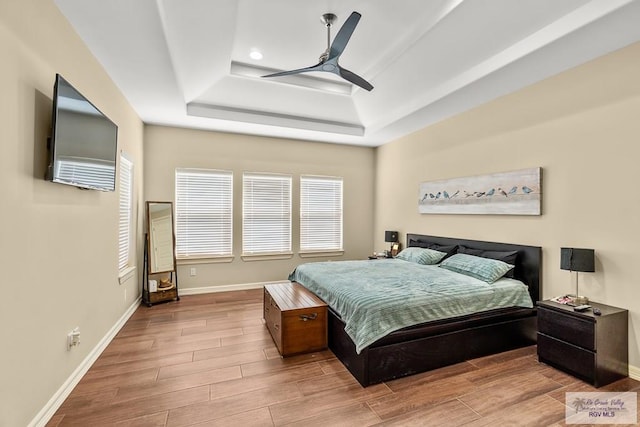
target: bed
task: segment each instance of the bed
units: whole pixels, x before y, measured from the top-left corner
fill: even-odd
[[[472,254],[513,253],[512,259],[515,267],[508,275],[513,279],[501,279],[497,282],[508,287],[518,282],[527,294],[528,305],[520,296],[504,296],[501,305],[492,305],[489,299],[485,308],[473,308],[473,312],[455,311],[460,308],[456,306],[444,316],[435,304],[430,310],[436,314],[432,320],[415,325],[402,327],[382,336],[377,332],[359,337],[352,326],[351,315],[345,315],[343,319],[338,313],[347,313],[340,303],[335,302],[320,288],[316,288],[312,277],[294,272],[291,278],[311,290],[326,301],[329,305],[329,347],[360,383],[365,386],[457,363],[474,358],[535,344],[537,324],[535,303],[539,300],[540,288],[541,248],[537,247],[414,234],[407,234],[407,247],[425,247],[447,252],[451,255],[460,251]],[[399,260],[361,261],[368,264],[371,270],[379,270],[381,283],[385,282],[383,263],[408,263]],[[337,269],[329,282],[343,282],[353,280]],[[365,283],[344,288],[353,288],[352,293],[360,293],[372,284]],[[388,319],[371,317],[367,322],[372,325],[384,324]],[[367,313],[361,301],[353,302],[356,313]],[[412,293],[408,300],[420,300],[421,295]],[[377,308],[369,311],[373,313],[385,310]],[[400,287],[397,292],[410,292]],[[466,284],[457,288],[466,288],[472,285]],[[345,268],[351,262],[345,261]],[[350,283],[359,283],[359,279]],[[411,312],[406,317],[414,316]]]

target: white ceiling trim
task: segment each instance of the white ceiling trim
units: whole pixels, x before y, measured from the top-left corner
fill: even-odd
[[[54,0],[60,9],[145,123],[190,127],[220,131],[369,146],[383,144],[625,46],[640,41],[640,0],[430,0],[397,0],[393,2],[373,2],[365,0],[346,0],[329,4],[283,0],[274,3],[257,0]],[[343,63],[376,86],[372,92],[363,91],[330,75],[310,74],[269,79],[261,77],[276,67],[295,68],[308,62],[324,36],[312,22],[326,11],[346,18],[353,9],[363,14]],[[265,53],[261,63],[249,58],[249,50],[256,47]]]
[[[363,71],[363,75],[366,75],[370,81],[373,81],[388,68],[399,58],[405,54],[422,38],[438,24],[442,21],[466,0],[450,0],[442,10],[438,14],[431,17],[420,25],[414,27],[412,31],[401,40],[397,42],[386,51],[379,54],[381,59],[368,69]],[[357,87],[356,90],[362,89]]]
[[[358,124],[348,123],[298,116],[239,108],[226,106],[196,103],[192,102],[187,104],[187,114],[192,116],[212,118],[222,120],[230,120],[251,123],[256,123],[270,126],[285,127],[348,135],[360,136],[364,136],[364,127]]]
[[[367,126],[368,130],[374,133],[415,112],[427,105],[431,105],[463,89],[509,65],[518,61],[584,27],[637,0],[594,0],[579,8],[491,57],[415,98],[411,103],[407,103],[384,118],[371,125]]]
[[[345,95],[352,95],[354,85],[346,82],[318,77],[310,74],[295,74],[286,76],[269,78],[270,81],[282,84],[286,84],[328,92]],[[262,67],[255,65],[232,61],[230,68],[230,74],[242,77],[246,77],[263,79],[265,75],[282,71],[277,69]]]

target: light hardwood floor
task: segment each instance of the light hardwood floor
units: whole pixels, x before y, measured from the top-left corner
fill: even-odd
[[[496,426],[500,425],[547,426],[564,425],[566,391],[595,391],[592,387],[572,377],[538,362],[534,346],[469,361],[433,371],[364,388],[359,385],[329,350],[281,359],[262,320],[262,290],[251,290],[181,297],[181,301],[139,308],[88,372],[49,422],[48,426],[278,426],[284,425],[317,426]],[[640,382],[627,378],[600,389],[607,391],[640,391]]]

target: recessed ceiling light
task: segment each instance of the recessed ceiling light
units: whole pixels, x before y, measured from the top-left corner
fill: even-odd
[[[257,49],[256,48],[252,48],[250,51],[249,55],[251,59],[257,60],[261,60],[263,58],[263,54]]]

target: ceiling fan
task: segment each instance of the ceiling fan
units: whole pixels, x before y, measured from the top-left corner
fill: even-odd
[[[275,77],[302,73],[316,71],[320,71],[333,73],[354,84],[368,91],[372,90],[373,86],[361,77],[339,65],[338,60],[345,48],[361,17],[360,13],[353,11],[338,32],[332,43],[330,37],[330,30],[333,23],[337,18],[336,14],[328,13],[322,15],[321,20],[325,25],[327,29],[327,48],[321,55],[319,59],[319,63],[313,66],[294,70],[279,72],[263,76],[261,77]]]

